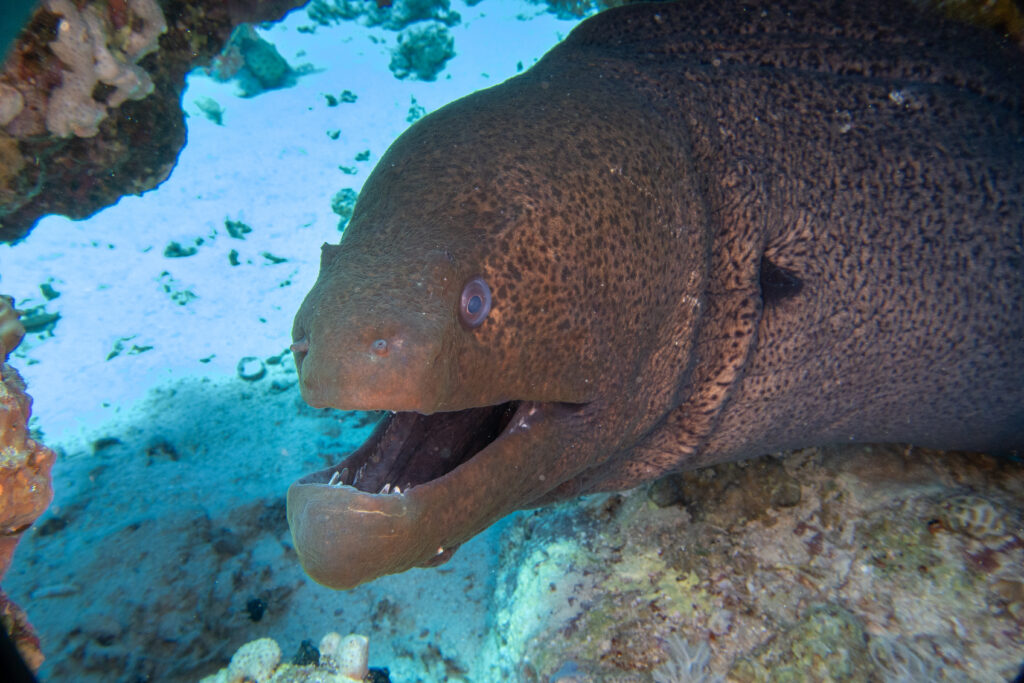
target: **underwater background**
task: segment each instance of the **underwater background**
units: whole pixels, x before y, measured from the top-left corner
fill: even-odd
[[[79,222],[51,215],[15,244],[0,244],[0,293],[13,296],[29,333],[7,361],[21,372],[34,399],[32,434],[59,454],[53,469],[55,501],[22,540],[2,586],[12,600],[27,609],[46,659],[38,674],[43,681],[126,681],[270,680],[277,660],[296,664],[276,680],[317,680],[316,654],[326,633],[368,636],[370,681],[676,681],[731,680],[1009,680],[1024,660],[1024,483],[1020,463],[894,447],[814,449],[680,475],[622,494],[602,495],[510,516],[467,543],[444,566],[385,577],[345,593],[318,586],[299,567],[285,519],[285,491],[301,475],[331,464],[363,442],[377,420],[372,414],[310,409],[301,399],[290,351],[292,317],[316,278],[322,242],[337,243],[363,181],[390,143],[412,122],[446,103],[526,70],[595,8],[494,0],[473,4],[437,3],[314,2],[277,22],[241,27],[211,67],[192,71],[180,104],[187,115],[188,142],[166,182]],[[244,643],[268,638],[246,652],[231,672],[220,671]]]
[[[54,681],[187,681],[217,670],[244,642],[270,634],[291,657],[303,640],[318,641],[329,630],[370,636],[370,664],[389,667],[394,680],[444,680],[446,670],[476,672],[484,665],[489,603],[501,525],[465,546],[440,570],[417,570],[349,592],[329,591],[306,578],[292,550],[283,508],[289,483],[360,444],[374,423],[373,416],[312,410],[300,399],[290,352],[292,317],[317,276],[321,243],[337,243],[344,218],[365,178],[385,149],[412,121],[454,99],[503,80],[530,66],[577,22],[558,18],[544,5],[506,1],[472,6],[454,2],[441,21],[414,22],[450,37],[449,59],[426,59],[441,71],[408,78],[394,62],[400,26],[370,25],[367,16],[316,21],[305,8],[253,30],[298,72],[283,87],[261,91],[251,74],[192,72],[180,104],[188,116],[188,141],[170,178],[155,190],[125,198],[85,221],[45,217],[21,243],[0,246],[0,291],[15,298],[29,332],[9,361],[20,370],[35,401],[31,426],[38,438],[57,451],[53,505],[21,544],[3,586],[13,600],[28,608],[47,659],[39,676]]]

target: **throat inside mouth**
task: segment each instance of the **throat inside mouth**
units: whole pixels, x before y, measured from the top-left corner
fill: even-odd
[[[517,400],[499,405],[426,415],[413,412],[387,413],[363,445],[337,465],[313,475],[316,481],[305,481],[335,486],[351,486],[365,493],[378,494],[403,493],[414,487],[444,476],[485,448],[506,430],[520,405]]]

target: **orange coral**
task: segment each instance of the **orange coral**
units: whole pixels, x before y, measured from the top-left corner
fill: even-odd
[[[16,371],[4,363],[0,368],[0,466],[0,578],[9,566],[14,548],[22,534],[48,506],[52,498],[50,471],[55,458],[54,452],[28,436],[27,423],[30,413],[31,399],[25,392],[24,383]]]
[[[56,456],[52,451],[30,437],[27,427],[31,409],[31,398],[25,393],[25,385],[19,374],[6,363],[6,357],[21,340],[24,330],[9,299],[0,296],[0,403],[0,579],[9,567],[16,546],[22,534],[42,513],[52,500],[51,469]],[[43,661],[36,639],[22,612],[0,592],[0,615],[27,662],[35,669]]]

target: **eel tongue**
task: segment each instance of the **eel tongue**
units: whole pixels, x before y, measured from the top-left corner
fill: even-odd
[[[522,403],[507,430],[480,452],[447,474],[398,494],[369,494],[348,486],[324,486],[324,471],[302,478],[289,487],[287,513],[297,555],[306,572],[316,581],[331,588],[348,589],[385,574],[400,572],[415,566],[431,566],[447,559],[455,547],[473,537],[499,518],[547,492],[565,477],[557,469],[558,458],[553,458],[542,445],[560,442],[560,423],[543,404]]]

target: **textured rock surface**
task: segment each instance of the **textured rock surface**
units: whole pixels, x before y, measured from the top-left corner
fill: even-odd
[[[25,392],[25,386],[19,374],[9,365],[4,364],[0,366],[0,466],[0,571],[0,578],[8,567],[15,547],[21,535],[44,511],[52,498],[50,472],[55,456],[53,452],[30,437],[27,426],[31,407],[31,399]]]
[[[228,667],[202,679],[200,683],[240,683],[244,682],[263,683],[360,683],[367,679],[368,640],[365,636],[352,634],[344,637],[332,632],[324,636],[319,645],[315,663],[305,664],[281,663],[281,649],[273,639],[265,638],[250,642],[242,646],[232,657]]]
[[[0,580],[11,564],[14,551],[22,535],[45,510],[52,500],[51,469],[55,459],[55,453],[30,437],[27,426],[31,410],[31,399],[25,392],[25,385],[18,373],[6,363],[7,355],[23,337],[24,331],[9,300],[0,295]],[[30,667],[37,670],[43,661],[38,639],[28,622],[25,613],[0,590],[0,618]]]
[[[25,329],[20,321],[18,315],[13,307],[13,302],[11,298],[0,295],[0,362],[5,362],[8,355],[20,342],[25,333]]]
[[[96,0],[74,3],[69,0],[50,0],[37,10],[16,41],[0,73],[0,240],[13,241],[25,236],[39,217],[54,212],[81,219],[129,194],[137,194],[156,186],[168,176],[185,141],[184,115],[179,105],[185,74],[195,66],[206,64],[223,46],[236,23],[277,19],[302,0],[279,0],[183,2],[179,0]]]
[[[496,599],[496,648],[505,650],[503,674],[525,681],[543,681],[571,672],[582,680],[712,680],[723,675],[734,681],[799,680],[1007,680],[1016,675],[1024,656],[1024,546],[1021,522],[1024,509],[1024,465],[1007,459],[886,447],[806,451],[674,476],[670,485],[681,493],[670,506],[658,508],[642,489],[621,495],[599,496],[522,518],[507,544]]]
[[[26,612],[16,604],[10,600],[4,592],[0,589],[0,621],[19,651],[24,661],[33,671],[37,671],[44,661],[44,657],[41,651],[39,638],[29,622]]]
[[[309,4],[308,10],[310,18],[319,25],[327,25],[333,22],[356,20],[371,26],[382,26],[388,30],[399,31],[418,22],[425,21],[436,21],[448,26],[453,26],[462,20],[458,12],[452,11],[448,0],[395,0],[391,2],[382,2],[375,0],[312,0]]]
[[[56,39],[47,46],[63,65],[60,85],[51,92],[45,104],[44,127],[49,134],[63,136],[93,137],[109,110],[117,108],[126,101],[143,99],[153,91],[153,84],[147,72],[137,62],[157,49],[157,41],[167,28],[165,18],[155,0],[128,0],[119,13],[101,4],[86,5],[81,11],[69,0],[48,0],[43,5],[47,11],[57,16]],[[101,84],[110,90],[102,100],[92,95]],[[10,125],[19,113],[4,122]],[[27,126],[36,122],[29,116]]]

